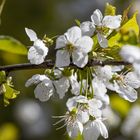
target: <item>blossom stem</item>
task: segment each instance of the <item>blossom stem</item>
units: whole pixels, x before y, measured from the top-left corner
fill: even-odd
[[[4,71],[8,72],[12,71],[23,70],[38,69],[42,69],[53,68],[55,64],[56,63],[51,60],[47,60],[41,64],[37,65],[28,63],[18,64],[4,66],[0,66],[0,71]],[[98,66],[113,65],[131,65],[130,63],[123,61],[104,61],[94,60],[90,60],[87,65],[87,66],[91,67],[94,66]],[[77,67],[73,64],[70,64],[70,67]],[[81,67],[80,69],[82,69]]]

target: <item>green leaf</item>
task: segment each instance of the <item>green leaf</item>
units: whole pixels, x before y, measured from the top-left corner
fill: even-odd
[[[6,73],[4,71],[0,71],[0,84],[6,81]]]
[[[128,14],[130,10],[130,9],[132,6],[132,4],[130,4],[127,9],[124,10],[122,17],[122,24],[126,23],[128,20]]]
[[[15,39],[11,37],[7,36],[0,36],[0,50],[5,51],[7,52],[16,54],[21,55],[26,55],[27,53],[27,48],[25,46]]]
[[[105,9],[105,15],[110,15],[114,16],[116,13],[116,7],[115,7],[112,5],[108,3],[107,2]]]
[[[77,19],[75,19],[76,24],[79,26],[80,26],[81,22]]]
[[[3,92],[4,96],[4,104],[5,106],[9,105],[10,102],[8,101],[11,99],[15,99],[20,92],[12,88],[6,84],[4,84],[6,91],[4,94]]]
[[[120,42],[119,42],[121,38],[123,33],[125,33],[133,31],[136,35],[138,38],[139,34],[139,26],[137,22],[136,15],[137,17],[137,12],[135,13],[134,14],[131,19],[126,22],[120,29],[120,32],[117,33],[112,37],[108,40],[109,47],[118,46],[120,47],[124,45],[124,43]]]

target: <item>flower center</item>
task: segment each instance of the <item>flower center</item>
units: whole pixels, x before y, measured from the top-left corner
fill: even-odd
[[[66,47],[67,51],[71,53],[73,52],[75,48],[73,44],[72,43],[68,43]]]

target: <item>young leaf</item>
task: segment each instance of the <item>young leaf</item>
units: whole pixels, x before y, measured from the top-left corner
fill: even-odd
[[[15,99],[20,92],[12,88],[6,84],[4,84],[6,91],[4,94],[4,104],[6,107],[9,103],[10,98],[11,99]]]
[[[25,46],[15,39],[11,37],[7,36],[0,36],[0,50],[16,54],[21,55],[26,55],[27,53],[27,48]]]
[[[137,17],[137,12],[135,13],[134,14],[131,19],[126,22],[120,29],[120,32],[116,33],[116,35],[115,35],[108,40],[109,47],[118,46],[122,47],[120,46],[125,45],[121,42],[119,42],[121,38],[121,34],[122,36],[121,32],[128,32],[132,31],[136,34],[137,38],[139,34],[139,26],[137,22],[136,15]]]
[[[5,81],[6,81],[6,73],[4,71],[0,71],[0,84]]]
[[[75,19],[76,24],[79,26],[80,26],[81,22],[77,19]]]
[[[116,7],[115,7],[112,5],[108,3],[107,2],[105,9],[105,15],[110,15],[114,16],[116,13]]]

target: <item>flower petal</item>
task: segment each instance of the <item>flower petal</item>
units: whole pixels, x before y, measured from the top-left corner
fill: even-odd
[[[43,50],[39,49],[40,50],[37,49],[33,46],[29,49],[28,54],[28,59],[29,59],[31,64],[36,64],[36,65],[40,64],[44,62],[44,59]]]
[[[91,36],[93,35],[95,30],[95,26],[92,22],[88,21],[84,21],[86,22],[81,23],[80,26],[82,33],[83,37],[84,35]]]
[[[93,13],[93,15],[91,17],[92,22],[96,25],[99,26],[101,25],[101,22],[103,18],[103,16],[100,10],[98,9],[96,9]]]
[[[135,46],[130,45],[126,45],[124,46],[123,46],[120,52],[121,57],[126,61],[132,63],[140,63],[140,48],[139,48]]]
[[[69,137],[74,138],[77,136],[78,136],[79,132],[81,135],[83,131],[83,126],[81,122],[77,121],[73,122],[75,123],[71,123],[67,125],[67,130]]]
[[[102,23],[104,27],[107,27],[111,29],[116,29],[120,27],[121,23],[121,17],[123,16],[119,15],[116,15],[118,16],[105,16],[103,19]]]
[[[60,68],[61,67],[69,66],[70,62],[70,56],[68,51],[64,50],[58,50],[56,54],[56,67]]]
[[[78,111],[77,118],[82,124],[84,124],[89,121],[89,113],[86,111],[80,111],[82,110]]]
[[[75,75],[73,75],[70,77],[71,89],[72,94],[77,95],[79,95],[80,91],[80,84],[79,84]]]
[[[89,121],[84,127],[83,134],[84,140],[97,140],[100,134],[100,133],[96,126],[94,121]]]
[[[66,103],[66,105],[69,111],[70,111],[74,110],[72,109],[75,108],[77,104],[76,99],[78,97],[75,96],[73,97],[68,99]]]
[[[72,53],[72,57],[73,63],[74,64],[79,67],[82,68],[88,63],[88,55],[85,53],[83,53],[79,51],[75,51]]]
[[[39,100],[43,102],[48,101],[51,96],[53,95],[54,91],[53,85],[52,84],[50,80],[44,80],[44,81],[38,84],[34,91],[35,95],[35,97],[39,99]]]
[[[116,90],[116,91],[120,96],[126,100],[130,101],[128,102],[132,102],[136,101],[137,97],[138,99],[137,95],[137,91],[131,87],[129,86],[127,86],[123,87],[125,86],[120,86],[119,89]]]
[[[70,43],[74,44],[77,39],[81,38],[82,34],[81,29],[77,26],[73,26],[75,27],[71,27],[70,30],[69,28],[65,34],[67,39]]]
[[[98,33],[97,35],[98,41],[101,47],[103,48],[107,48],[108,46],[108,41],[102,34]]]
[[[87,36],[84,36],[82,37],[76,41],[75,47],[80,51],[81,51],[85,53],[87,53],[91,51],[92,50],[93,42],[92,38],[91,38]]]
[[[65,36],[66,35],[62,35],[58,37],[56,41],[56,48],[54,49],[59,49],[65,47],[68,42]]]
[[[42,81],[46,79],[50,80],[49,79],[46,75],[35,74],[37,75],[33,75],[30,79],[29,78],[25,84],[26,87],[28,87],[32,85],[33,84],[37,84]]]
[[[37,36],[37,35],[33,30],[26,28],[25,27],[25,31],[28,36],[30,39],[30,41],[34,41],[38,39]]]
[[[140,87],[140,81],[138,77],[135,72],[130,72],[126,74],[124,79],[127,84],[132,87],[136,89]]]
[[[58,94],[59,94],[59,98],[62,99],[65,95],[66,91],[67,92],[70,85],[68,78],[64,77],[56,81],[54,81],[54,84]]]
[[[105,139],[108,138],[108,131],[106,127],[102,121],[98,119],[96,119],[95,122],[95,124],[98,130],[99,130],[101,134]]]

